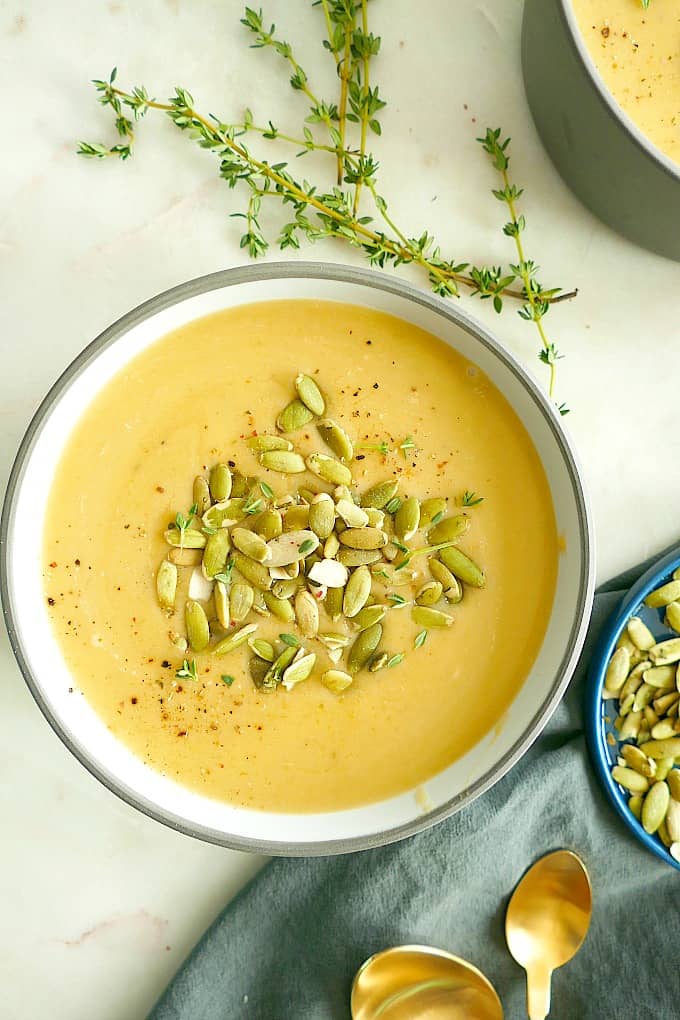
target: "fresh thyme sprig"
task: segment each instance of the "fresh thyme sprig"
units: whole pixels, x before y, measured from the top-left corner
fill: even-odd
[[[411,264],[421,267],[436,295],[458,298],[464,288],[481,299],[491,299],[496,312],[501,312],[505,297],[522,301],[521,316],[535,323],[541,340],[540,359],[549,369],[549,393],[554,394],[556,361],[561,357],[554,343],[547,339],[542,320],[552,305],[575,295],[556,288],[543,288],[536,278],[537,265],[524,257],[520,236],[525,224],[513,205],[522,192],[508,181],[509,139],[501,139],[500,129],[488,129],[481,142],[503,180],[503,190],[493,193],[509,206],[511,218],[504,231],[515,239],[519,262],[507,266],[480,266],[444,257],[434,238],[426,231],[413,238],[395,222],[377,184],[379,163],[367,149],[368,132],[381,133],[379,114],[385,105],[377,86],[371,84],[371,60],[380,52],[380,39],[368,30],[368,0],[313,0],[322,7],[328,36],[323,43],[335,61],[340,84],[338,103],[319,98],[290,44],[276,35],[276,25],[266,26],[262,11],[246,8],[241,22],[254,37],[253,48],[271,49],[290,65],[290,86],[305,97],[309,108],[299,134],[284,133],[274,123],[256,124],[250,109],[240,121],[227,122],[199,112],[189,91],[179,86],[167,102],[158,102],[140,85],[126,91],[116,87],[116,68],[107,80],[94,80],[100,103],[111,108],[119,140],[111,146],[81,141],[77,152],[92,159],[115,156],[125,161],[133,152],[136,123],[151,109],[165,113],[178,128],[219,159],[219,173],[230,188],[242,187],[249,191],[246,209],[232,214],[246,221],[240,244],[254,258],[264,255],[270,244],[259,221],[264,199],[274,198],[291,211],[290,219],[280,228],[276,242],[281,250],[300,247],[302,237],[312,242],[325,238],[340,238],[363,251],[370,264],[381,268]],[[298,158],[312,151],[328,152],[337,166],[337,183],[327,189],[293,174],[286,160],[271,162],[250,150],[251,137],[270,144],[296,146]],[[349,128],[358,125],[358,147],[349,145]],[[363,192],[370,197],[374,215],[361,210]],[[315,132],[321,127],[327,138],[321,142]]]
[[[468,490],[465,490],[460,499],[460,505],[464,507],[473,507],[479,505],[484,501],[484,497],[478,496],[476,492]]]
[[[181,667],[176,672],[176,677],[179,679],[186,679],[194,681],[198,680],[197,671],[196,659],[190,660],[184,659]]]

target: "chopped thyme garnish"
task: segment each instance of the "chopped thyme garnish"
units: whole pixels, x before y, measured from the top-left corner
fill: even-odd
[[[197,672],[196,659],[190,661],[184,658],[182,667],[176,671],[176,677],[179,679],[186,679],[194,681],[198,681]]]

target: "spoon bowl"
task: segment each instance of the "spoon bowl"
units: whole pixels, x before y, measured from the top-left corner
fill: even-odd
[[[493,986],[479,970],[469,963],[442,950],[425,946],[407,945],[387,949],[372,956],[361,966],[354,979],[351,995],[351,1011],[353,1020],[458,1020],[503,1020],[502,1006]]]
[[[508,906],[505,925],[507,942],[511,955],[526,970],[528,1013],[530,1020],[544,1020],[550,1009],[550,984],[552,971],[568,962],[576,953],[582,944],[588,931],[592,912],[592,894],[590,880],[585,866],[578,856],[571,851],[561,850],[543,857],[528,870],[515,889]]]

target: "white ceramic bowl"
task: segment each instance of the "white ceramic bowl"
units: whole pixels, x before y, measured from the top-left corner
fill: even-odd
[[[53,729],[87,769],[117,795],[155,819],[190,835],[226,846],[272,854],[301,855],[340,853],[387,843],[412,834],[458,811],[504,775],[538,736],[564,693],[582,646],[592,601],[594,564],[593,541],[588,508],[574,454],[555,408],[516,359],[461,309],[380,273],[331,265],[293,262],[240,268],[193,280],[154,298],[120,319],[90,344],[57,381],[38,410],[22,442],[9,481],[0,530],[2,600],[11,644],[28,686]],[[318,814],[280,814],[247,810],[210,800],[154,772],[117,741],[83,698],[68,696],[72,680],[49,624],[41,575],[41,536],[51,479],[68,436],[85,408],[112,376],[149,344],[186,322],[221,309],[247,303],[287,298],[310,298],[355,303],[388,312],[433,333],[481,367],[513,406],[535,444],[548,478],[565,549],[560,558],[556,595],[548,629],[534,666],[510,708],[499,731],[482,739],[471,751],[425,784],[426,799],[412,791],[365,807]]]

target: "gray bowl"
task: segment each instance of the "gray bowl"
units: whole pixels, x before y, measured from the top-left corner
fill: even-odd
[[[522,66],[528,102],[541,139],[561,176],[583,203],[605,223],[637,244],[673,259],[680,260],[680,167],[648,140],[616,102],[603,83],[579,31],[571,0],[525,0],[522,34]]]

